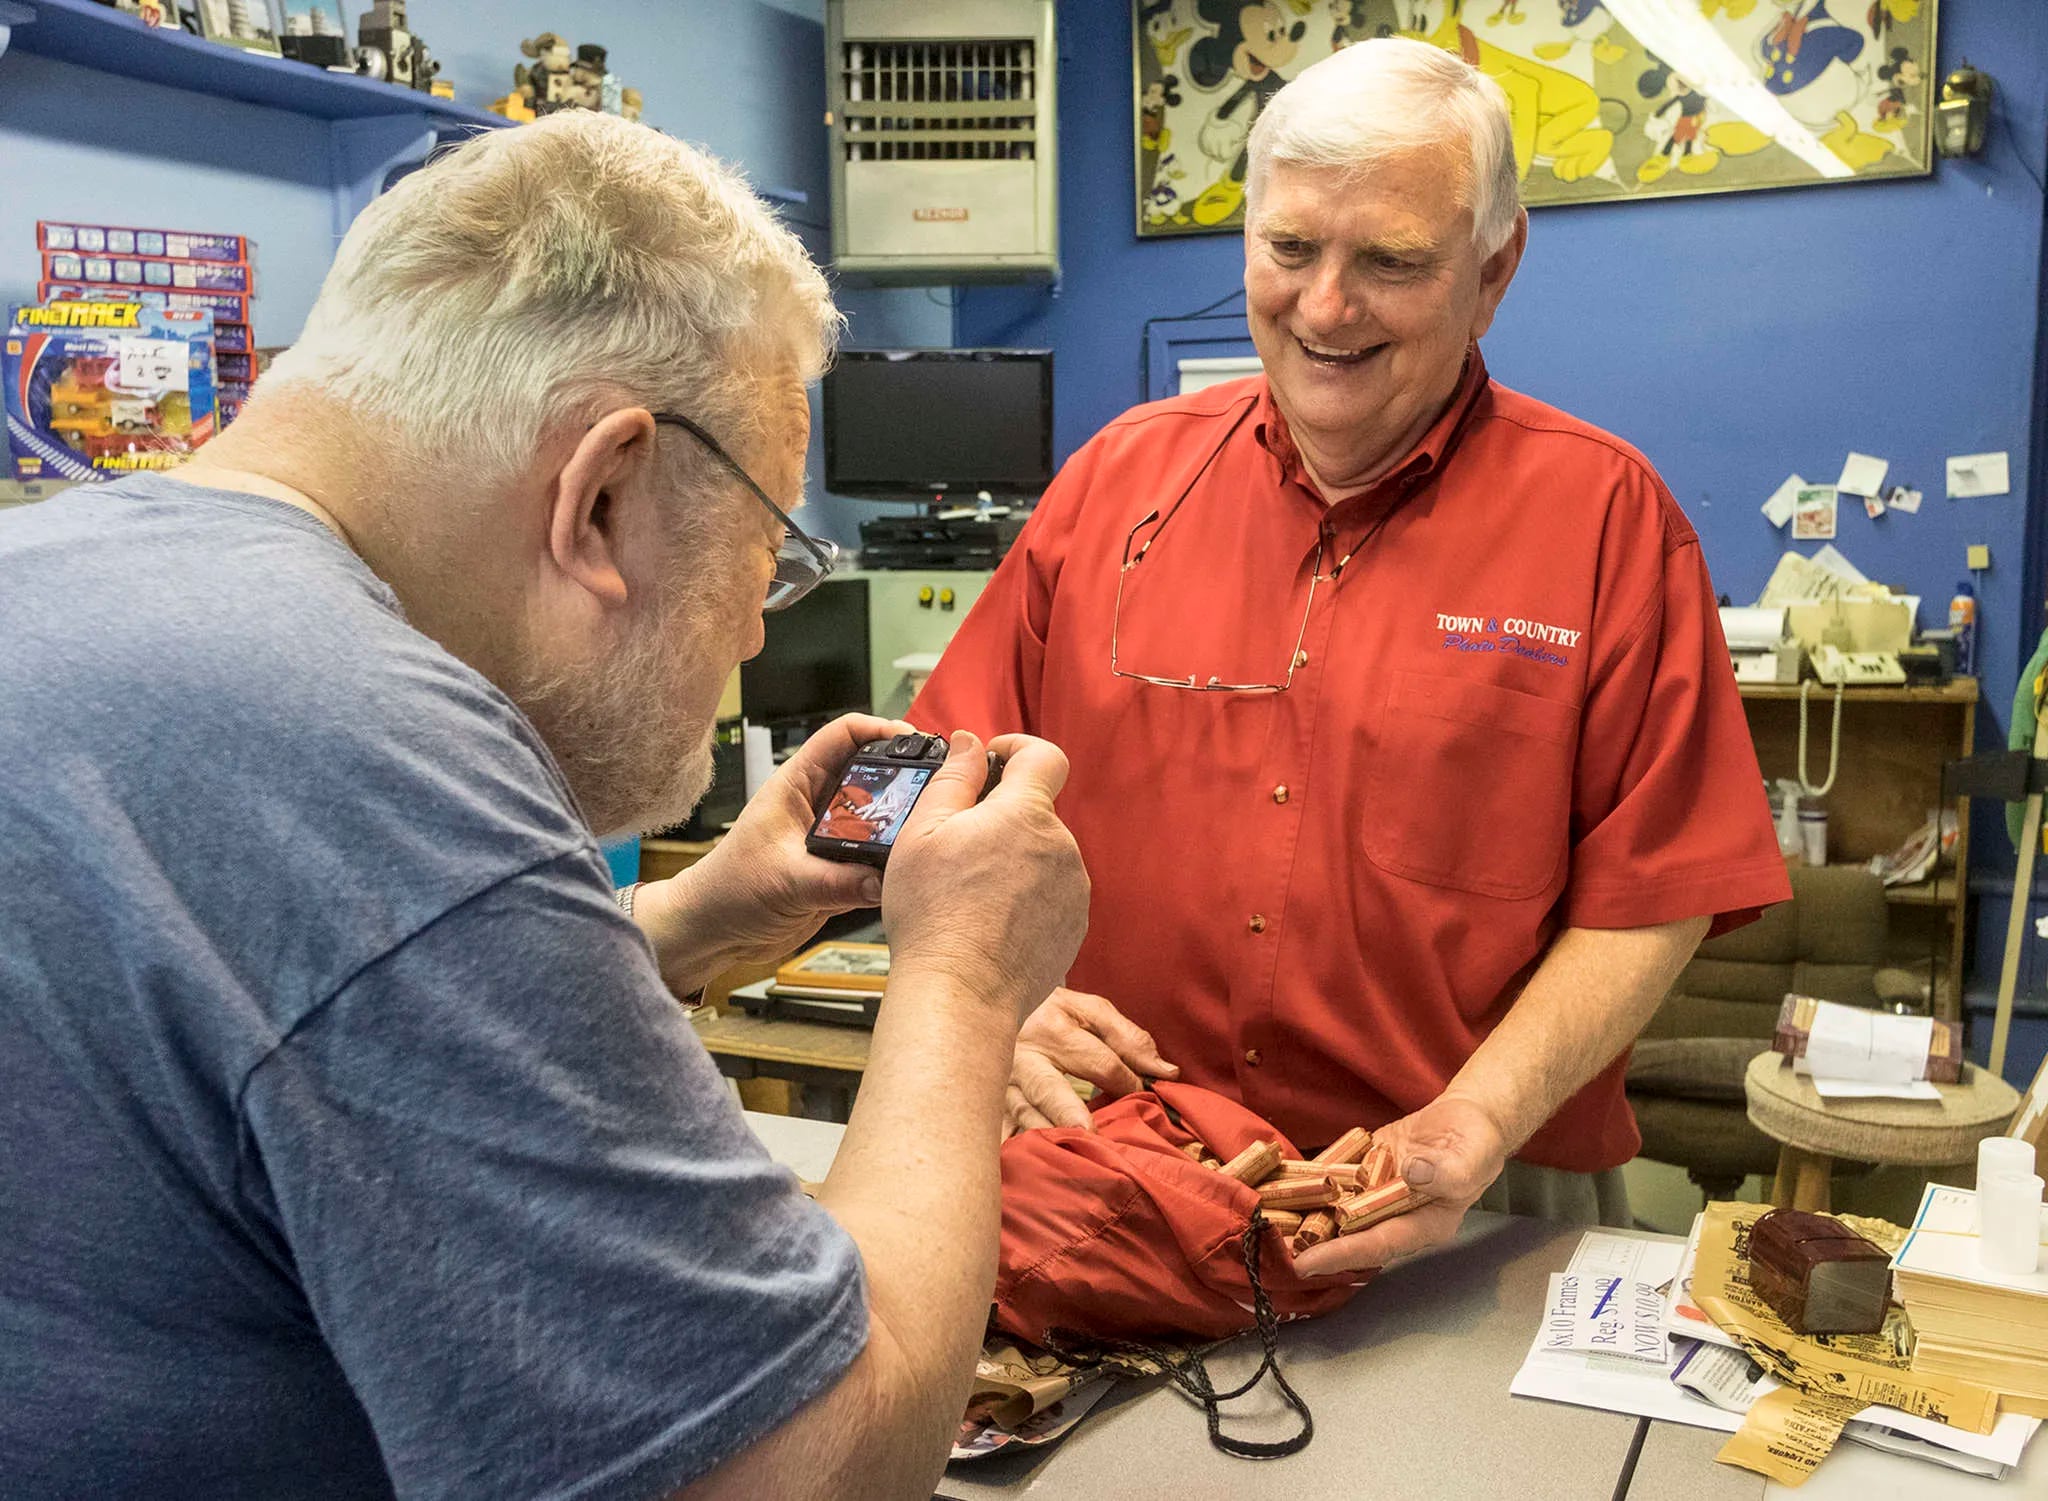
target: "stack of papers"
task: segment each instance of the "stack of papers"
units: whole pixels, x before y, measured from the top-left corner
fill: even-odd
[[[1895,1290],[1914,1324],[1914,1368],[1990,1387],[2001,1393],[2001,1411],[2018,1410],[2048,1417],[2048,1269],[2024,1274],[2002,1274],[1985,1271],[1979,1259],[1976,1194],[1964,1190],[1929,1184],[1908,1237],[1893,1260]]]
[[[1731,1433],[1740,1429],[1750,1406],[1779,1387],[1689,1301],[1688,1282],[1701,1228],[1698,1220],[1684,1245],[1600,1231],[1585,1234],[1565,1273],[1585,1279],[1615,1278],[1627,1286],[1649,1282],[1665,1291],[1665,1346],[1660,1359],[1552,1348],[1560,1335],[1548,1313],[1510,1387],[1512,1394],[1638,1415]],[[2019,1463],[2026,1445],[2040,1425],[2037,1418],[2005,1414],[1990,1434],[1973,1434],[1886,1407],[1864,1408],[1844,1429],[1844,1436],[1871,1447],[1928,1458],[1955,1469],[2002,1479]]]
[[[1809,556],[1792,551],[1783,552],[1756,603],[1761,607],[1787,607],[1837,601],[1858,601],[1905,604],[1909,622],[1917,620],[1919,596],[1900,594],[1870,579],[1830,542]]]

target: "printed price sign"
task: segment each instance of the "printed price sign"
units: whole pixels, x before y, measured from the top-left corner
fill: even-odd
[[[1664,1364],[1668,1358],[1663,1324],[1664,1298],[1659,1287],[1615,1276],[1562,1273],[1551,1275],[1541,1349],[1606,1354]]]

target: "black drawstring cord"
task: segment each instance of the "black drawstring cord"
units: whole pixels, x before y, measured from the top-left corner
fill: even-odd
[[[1220,1452],[1247,1459],[1283,1458],[1301,1451],[1311,1442],[1314,1430],[1311,1411],[1280,1370],[1277,1355],[1278,1320],[1265,1289],[1259,1267],[1259,1241],[1267,1223],[1261,1210],[1255,1208],[1242,1237],[1243,1258],[1254,1299],[1253,1311],[1263,1359],[1252,1375],[1237,1387],[1219,1393],[1210,1377],[1203,1355],[1196,1350],[1176,1351],[1141,1343],[1104,1339],[1090,1340],[1069,1330],[1046,1330],[1045,1347],[1061,1359],[1084,1369],[1102,1365],[1101,1355],[1083,1355],[1065,1346],[1066,1337],[1108,1352],[1141,1355],[1159,1364],[1173,1385],[1204,1408],[1210,1441]],[[1221,1404],[1242,1397],[1255,1388],[1270,1373],[1287,1404],[1301,1418],[1298,1432],[1282,1441],[1262,1442],[1234,1438],[1221,1432]]]

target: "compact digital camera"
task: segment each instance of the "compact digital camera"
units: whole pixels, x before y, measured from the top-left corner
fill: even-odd
[[[947,761],[948,741],[942,736],[914,733],[866,743],[856,752],[805,839],[808,852],[823,858],[883,867],[895,841],[932,776]],[[1001,761],[991,752],[983,797],[1000,778]]]

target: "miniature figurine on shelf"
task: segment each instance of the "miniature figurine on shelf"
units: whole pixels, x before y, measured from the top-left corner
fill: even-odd
[[[532,106],[519,90],[515,90],[486,106],[488,110],[516,123],[527,123],[537,118]]]
[[[175,5],[162,0],[99,0],[102,4],[136,16],[148,27],[179,29],[180,21]]]
[[[606,67],[607,49],[595,44],[581,44],[576,51],[576,56],[569,68],[568,102],[574,107],[600,111],[603,101],[603,81],[608,76]]]
[[[522,55],[534,60],[532,68],[520,63],[514,67],[514,92],[506,100],[516,97],[524,101],[528,118],[549,113],[565,106],[571,50],[566,40],[557,33],[545,32],[520,42]],[[511,118],[519,118],[500,109]]]
[[[515,64],[513,90],[489,106],[493,112],[518,122],[570,108],[583,108],[617,114],[638,121],[642,102],[640,91],[625,86],[607,68],[607,49],[597,44],[583,44],[573,49],[559,33],[545,32],[521,42],[520,50],[533,64]]]

